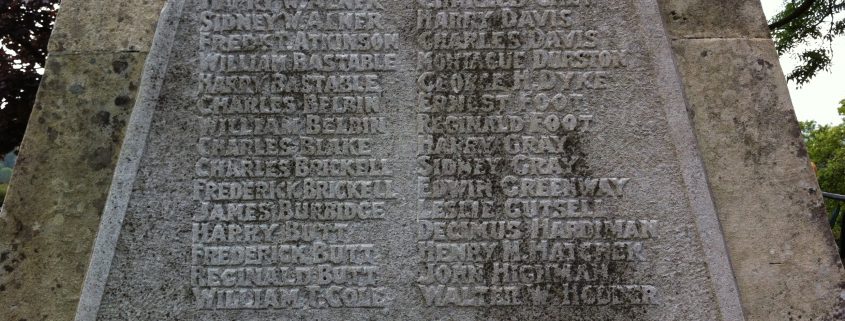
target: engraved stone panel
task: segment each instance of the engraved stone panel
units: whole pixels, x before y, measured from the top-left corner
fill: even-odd
[[[86,280],[76,320],[682,320],[743,320],[738,296],[696,147],[665,32],[654,0],[177,0],[167,3],[148,63]]]

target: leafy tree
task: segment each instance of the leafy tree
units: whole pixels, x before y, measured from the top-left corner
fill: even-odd
[[[819,125],[812,121],[803,123],[805,136],[809,155],[816,166],[817,170],[817,174],[822,190],[833,193],[841,194],[845,194],[845,125]]]
[[[4,168],[0,168],[0,184],[7,184],[10,182],[13,172],[12,168],[5,167]]]
[[[805,84],[822,70],[828,70],[832,62],[831,57],[832,53],[831,44],[835,38],[845,34],[845,15],[841,14],[845,9],[845,0],[787,0],[783,10],[772,19],[770,27],[779,54],[793,54],[801,63],[788,74],[788,78],[800,85]]]
[[[0,184],[0,206],[1,208],[4,202],[5,196],[5,195],[7,191],[8,185],[6,184]]]
[[[2,164],[0,167],[4,166],[7,167],[13,168],[16,162],[17,158],[17,156],[16,152],[10,152],[4,156]]]
[[[44,66],[48,40],[53,27],[59,0],[0,0],[0,155],[5,154],[20,144],[32,109],[41,77],[40,69]]]
[[[845,195],[845,122],[838,125],[820,125],[813,121],[805,121],[800,124],[807,147],[809,156],[816,168],[816,173],[822,191]],[[833,213],[838,201],[826,200],[826,204],[829,213]],[[842,230],[842,222],[840,218],[834,227],[834,235],[841,235],[838,231]],[[840,102],[839,113],[845,119],[845,100]],[[840,214],[845,214],[845,207]]]

